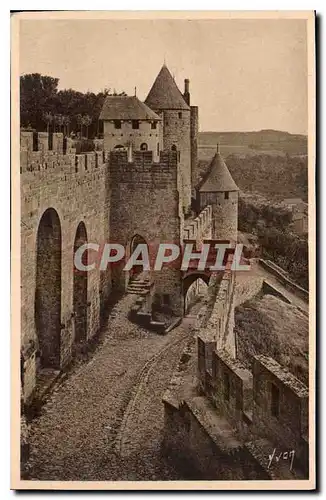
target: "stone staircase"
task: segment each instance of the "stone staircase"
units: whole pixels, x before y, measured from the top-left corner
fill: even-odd
[[[141,277],[137,277],[129,282],[127,289],[127,293],[132,294],[134,294],[142,296],[146,295],[149,292],[150,288],[150,282],[148,278],[146,278],[139,276]]]

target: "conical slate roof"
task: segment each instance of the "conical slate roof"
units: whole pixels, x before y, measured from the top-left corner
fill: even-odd
[[[107,96],[104,102],[99,119],[104,120],[115,120],[113,119],[130,120],[134,119],[137,120],[161,120],[161,118],[145,104],[139,100],[136,96]]]
[[[190,109],[183,96],[177,86],[171,74],[165,64],[164,64],[161,69],[145,101],[146,104],[151,108],[155,110],[162,110],[166,109],[169,110],[173,109],[180,110],[188,110]]]
[[[214,192],[235,191],[239,190],[230,173],[225,162],[218,151],[213,158],[207,173],[200,186],[199,189],[200,192]]]

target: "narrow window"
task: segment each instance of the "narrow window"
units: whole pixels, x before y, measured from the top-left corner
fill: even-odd
[[[157,143],[157,155],[159,155],[160,149],[159,143]]]
[[[152,122],[151,125],[151,129],[154,129],[155,130],[157,126],[157,123],[156,122]]]
[[[178,115],[179,119],[182,119],[182,112],[179,112]]]
[[[227,201],[229,198],[229,193],[227,190],[224,194],[224,197]]]
[[[230,397],[230,381],[229,374],[226,372],[224,372],[224,399],[227,401],[229,401]]]
[[[139,120],[132,120],[132,128],[135,129],[139,129]]]
[[[140,146],[140,150],[142,151],[146,151],[148,150],[148,146],[147,143],[142,143]]]
[[[272,416],[277,417],[279,416],[279,412],[280,396],[278,387],[274,384],[272,382],[271,387],[271,412]]]
[[[114,123],[115,129],[121,129],[121,120],[114,120]]]

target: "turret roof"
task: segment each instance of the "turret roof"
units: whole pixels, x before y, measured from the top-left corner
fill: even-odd
[[[158,110],[171,109],[184,110],[188,110],[190,109],[183,96],[176,84],[171,74],[164,63],[145,101],[145,103],[153,109]]]
[[[144,103],[139,100],[136,96],[107,96],[104,103],[100,114],[99,119],[104,120],[112,120],[116,119],[127,120],[133,119],[137,120],[162,120],[159,116]]]
[[[204,178],[200,184],[199,189],[200,192],[214,192],[235,191],[239,190],[230,173],[225,162],[218,151],[213,158],[212,161]]]

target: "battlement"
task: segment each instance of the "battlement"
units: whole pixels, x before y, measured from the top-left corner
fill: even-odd
[[[177,153],[174,151],[161,151],[159,162],[153,161],[153,151],[135,151],[131,154],[125,150],[120,151],[111,151],[109,158],[109,165],[113,186],[121,187],[121,185],[126,184],[132,189],[143,184],[156,189],[164,189],[168,187],[177,188],[177,170],[178,166],[177,159]]]
[[[183,240],[196,240],[197,245],[205,239],[210,239],[211,235],[212,219],[212,207],[209,205],[204,208],[196,218],[190,221],[185,221],[186,225],[183,231]]]
[[[76,154],[76,149],[72,147],[73,141],[67,137],[65,140],[62,133],[52,133],[52,144],[50,144],[49,135],[45,132],[35,133],[31,131],[21,131],[20,171],[22,174],[26,172],[36,172],[41,171],[74,173],[83,172],[94,170],[102,166],[105,162],[105,156],[103,151],[96,151],[80,154]],[[48,149],[50,145],[53,149]]]
[[[201,335],[197,339],[198,351],[198,374],[201,386],[220,414],[227,418],[242,436],[246,439],[248,435],[264,437],[277,444],[294,448],[303,461],[306,453],[305,445],[307,441],[308,431],[308,388],[286,369],[272,358],[262,355],[258,355],[253,358],[253,371],[248,370],[239,359],[233,358],[226,350],[215,348],[213,340],[209,336]]]

